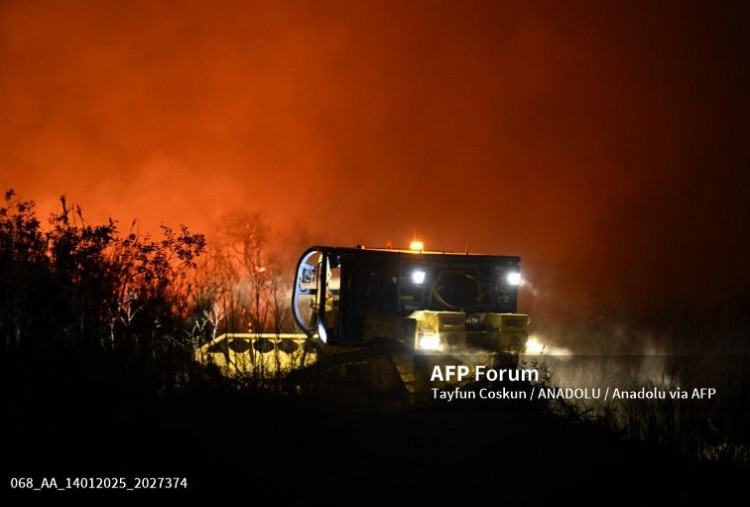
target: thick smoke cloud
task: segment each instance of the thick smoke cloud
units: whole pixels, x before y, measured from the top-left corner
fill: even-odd
[[[522,255],[530,284],[523,303],[529,310],[566,312],[595,304],[617,308],[675,296],[700,303],[733,291],[748,281],[746,233],[750,228],[746,201],[749,127],[748,10],[742,3],[642,2],[198,2],[7,1],[0,8],[0,184],[37,201],[42,217],[54,209],[60,194],[81,205],[89,220],[119,219],[125,225],[136,217],[145,230],[162,223],[185,223],[200,232],[229,210],[262,211],[278,231],[304,224],[313,238],[349,245],[404,245],[417,233],[429,247]]]

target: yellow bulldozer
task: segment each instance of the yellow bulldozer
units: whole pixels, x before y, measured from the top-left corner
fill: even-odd
[[[233,361],[243,360],[257,367],[284,369],[285,383],[291,392],[362,406],[397,406],[428,402],[432,390],[457,387],[472,382],[478,369],[516,368],[528,338],[529,316],[517,313],[520,257],[426,251],[418,244],[408,249],[316,246],[306,249],[297,264],[291,302],[295,320],[302,333],[285,335],[223,335],[199,350],[199,359],[206,361],[212,354],[233,352]],[[459,371],[464,375],[450,375]]]

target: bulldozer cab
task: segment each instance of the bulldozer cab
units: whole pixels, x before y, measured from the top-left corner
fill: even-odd
[[[308,336],[324,344],[343,346],[364,344],[373,341],[387,341],[401,344],[416,351],[452,351],[472,349],[497,350],[518,350],[525,344],[528,316],[517,314],[518,286],[520,280],[519,257],[387,249],[375,249],[316,246],[304,251],[297,266],[292,299],[293,313],[297,323]]]

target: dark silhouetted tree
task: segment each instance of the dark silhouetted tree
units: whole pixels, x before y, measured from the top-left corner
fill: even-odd
[[[20,200],[11,189],[6,193],[4,206],[0,210],[0,319],[1,353],[33,354],[38,358],[73,358],[93,364],[106,363],[137,378],[134,382],[157,389],[173,384],[190,365],[193,343],[187,326],[192,308],[188,274],[196,267],[196,258],[206,249],[203,235],[190,233],[184,225],[177,231],[162,225],[162,239],[156,240],[131,232],[122,238],[114,221],[101,225],[87,224],[79,207],[71,209],[63,196],[61,212],[51,216],[49,230],[44,230],[35,215],[33,202]]]

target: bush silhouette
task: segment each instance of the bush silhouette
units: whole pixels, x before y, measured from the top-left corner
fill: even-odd
[[[173,387],[183,381],[191,365],[193,338],[187,324],[192,305],[185,283],[205,245],[203,234],[193,234],[183,225],[177,231],[162,225],[162,237],[157,240],[131,232],[122,236],[114,220],[102,225],[87,224],[80,209],[70,210],[63,196],[61,212],[50,217],[50,227],[45,230],[35,214],[33,201],[24,201],[9,189],[0,212],[0,354],[9,369],[36,370],[40,368],[59,370],[60,378],[72,378],[70,371],[74,364],[78,378],[88,370],[98,379],[103,375],[135,389],[156,392]]]

